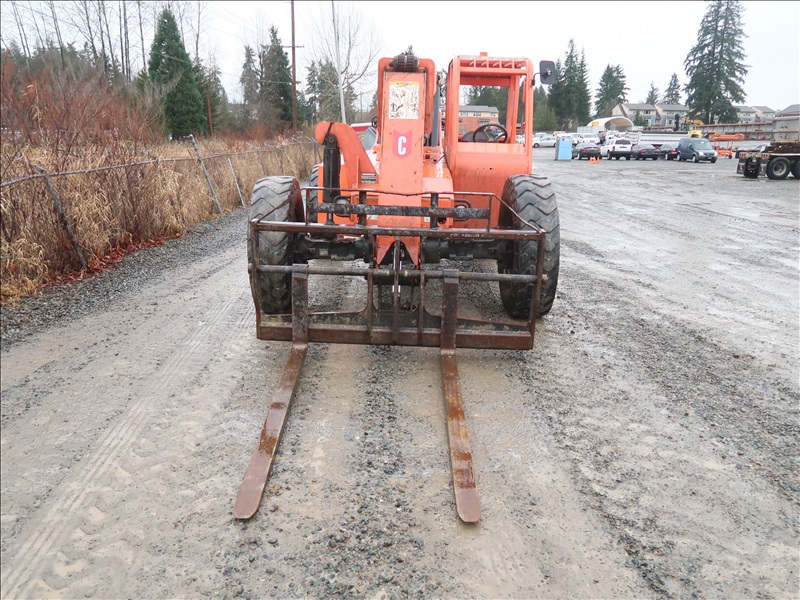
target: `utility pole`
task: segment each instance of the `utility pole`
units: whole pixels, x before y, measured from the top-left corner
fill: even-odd
[[[292,127],[293,133],[297,131],[297,105],[296,76],[295,33],[294,6],[294,0],[291,0],[291,25],[292,47]]]
[[[296,85],[297,87],[296,72],[296,57],[295,48],[303,48],[303,46],[297,46],[295,42],[295,31],[294,8],[294,0],[291,0],[291,35],[292,41],[291,46],[282,46],[282,48],[291,47],[292,51],[292,130],[293,132],[297,131],[297,106],[296,102],[297,94]]]

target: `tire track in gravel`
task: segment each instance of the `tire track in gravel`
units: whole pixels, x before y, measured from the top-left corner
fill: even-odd
[[[235,542],[223,551],[218,569],[225,595],[263,596],[267,592],[276,597],[304,595],[304,584],[316,566],[304,559],[314,536],[321,531],[338,531],[337,523],[341,508],[341,492],[349,486],[346,465],[355,443],[348,429],[352,421],[353,403],[359,399],[348,392],[353,376],[353,365],[363,348],[358,346],[311,343],[258,513],[251,520],[235,523]],[[309,302],[311,310],[357,310],[363,306],[365,282],[356,277],[310,276],[309,281]],[[245,449],[242,453],[241,475],[255,443],[282,366],[280,357],[275,364],[276,375],[269,378],[275,382],[256,390],[252,387],[264,379],[259,374],[254,381],[246,381],[242,395],[254,397],[255,407],[243,405],[239,410],[255,411]],[[278,353],[285,362],[290,344],[265,342],[270,349],[281,348]],[[258,573],[267,573],[270,585],[266,585]]]
[[[543,450],[548,437],[541,424],[519,418],[520,389],[505,351],[457,351],[479,489],[485,508],[483,522],[475,528],[458,522],[453,497],[438,348],[330,346],[321,365],[313,357],[314,384],[304,379],[284,436],[269,493],[258,517],[244,527],[238,547],[231,553],[225,569],[232,579],[229,594],[263,595],[250,573],[266,567],[273,596],[310,595],[317,597],[521,597],[580,594],[587,589],[602,597],[634,597],[644,592],[632,569],[624,566],[625,554],[611,544],[610,537],[596,534],[602,524],[573,497],[568,464]],[[465,290],[461,308],[467,313],[482,313],[500,298],[495,286]],[[478,271],[494,268],[488,265],[461,265]],[[436,293],[433,285],[430,298],[435,307]],[[503,311],[493,304],[489,312]]]
[[[86,509],[87,497],[93,493],[94,483],[107,477],[122,457],[128,453],[131,445],[152,420],[161,399],[185,385],[183,378],[194,363],[202,361],[212,349],[206,346],[207,332],[223,327],[227,339],[242,335],[245,323],[243,313],[234,314],[233,322],[228,321],[233,307],[242,306],[242,294],[228,297],[223,301],[203,310],[205,320],[192,323],[189,334],[185,335],[186,324],[171,318],[168,327],[162,331],[163,336],[184,338],[174,346],[180,350],[169,355],[156,369],[157,377],[148,376],[144,388],[137,391],[138,400],[96,441],[77,467],[81,473],[48,497],[49,509],[44,517],[26,531],[25,540],[15,554],[13,560],[19,568],[4,568],[2,583],[4,597],[26,596],[32,592],[48,563],[52,561],[54,552],[62,545],[69,534],[73,514]],[[199,269],[192,269],[184,275],[193,281],[205,281],[210,285],[218,285],[203,274],[203,264],[210,265],[213,272],[219,272],[221,268],[219,261],[209,261],[199,264]],[[146,339],[152,339],[145,320],[144,335]],[[159,292],[150,290],[145,297],[159,297]],[[225,264],[233,259],[233,253],[229,253]],[[148,351],[155,351],[157,344],[153,343]]]
[[[567,300],[549,320],[564,341],[549,348],[555,364],[577,366],[554,373],[527,357],[518,365],[532,392],[551,387],[537,411],[550,426],[556,447],[570,458],[575,487],[605,520],[643,580],[655,594],[672,597],[719,595],[726,597],[790,596],[796,589],[796,546],[799,534],[792,515],[796,513],[798,490],[793,471],[797,453],[797,407],[800,397],[780,375],[764,371],[758,362],[732,361],[727,351],[687,325],[662,326],[667,318],[624,294],[625,289],[584,270],[579,280],[564,277],[563,293]]]
[[[739,328],[743,334],[722,342],[737,344],[741,354],[758,353],[765,363],[795,365],[800,355],[797,344],[796,323],[791,323],[785,308],[797,302],[796,270],[797,236],[790,223],[774,228],[768,252],[763,249],[764,228],[771,226],[758,219],[744,220],[734,215],[706,211],[692,204],[672,204],[659,207],[653,199],[642,199],[633,194],[615,203],[576,202],[573,211],[575,220],[584,224],[603,222],[603,231],[594,231],[586,226],[573,230],[565,226],[563,254],[570,260],[570,250],[584,256],[576,257],[582,269],[595,269],[602,264],[610,281],[624,278],[647,292],[646,299],[654,304],[661,304],[664,297],[672,298],[672,314],[676,320],[693,319],[697,328],[725,324],[721,329]],[[787,350],[794,361],[785,361]],[[782,357],[776,348],[784,349]]]

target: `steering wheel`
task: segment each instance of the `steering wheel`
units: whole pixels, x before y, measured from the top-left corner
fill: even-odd
[[[473,140],[478,141],[478,134],[481,132],[486,139],[485,141],[493,143],[504,143],[508,138],[508,133],[504,127],[497,123],[489,123],[480,126],[476,129],[473,135]],[[497,132],[493,138],[489,131],[490,130],[496,130]]]

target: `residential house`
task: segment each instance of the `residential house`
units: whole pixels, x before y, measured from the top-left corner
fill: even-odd
[[[467,132],[476,130],[479,126],[491,123],[497,123],[499,118],[499,108],[479,105],[462,105],[459,110],[459,136]]]
[[[658,104],[655,106],[657,113],[657,122],[654,124],[669,128],[675,128],[676,117],[679,124],[683,123],[688,114],[689,110],[686,106],[678,104]]]
[[[761,122],[772,121],[776,115],[776,111],[766,106],[754,106],[752,107],[756,114],[755,120]]]
[[[793,104],[780,111],[777,116],[796,116],[800,115],[800,104]]]
[[[635,123],[637,115],[640,119],[644,119],[644,126],[649,127],[658,123],[658,113],[655,105],[649,104],[639,104],[619,103],[612,110],[612,116],[623,116]]]
[[[752,107],[748,106],[744,106],[734,105],[733,108],[737,111],[738,119],[739,123],[750,123],[758,121],[756,110]]]

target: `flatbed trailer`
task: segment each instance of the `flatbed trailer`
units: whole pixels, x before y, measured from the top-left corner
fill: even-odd
[[[744,152],[739,154],[739,162],[737,166],[737,173],[747,178],[754,179],[764,175],[771,180],[782,180],[787,178],[790,172],[795,179],[800,179],[800,116],[776,117],[773,123],[772,139],[766,149],[760,152]]]
[[[782,180],[787,178],[790,172],[795,179],[800,179],[800,143],[779,143],[768,147],[765,152],[745,152],[740,154],[736,173],[754,179],[764,175],[771,180]]]

